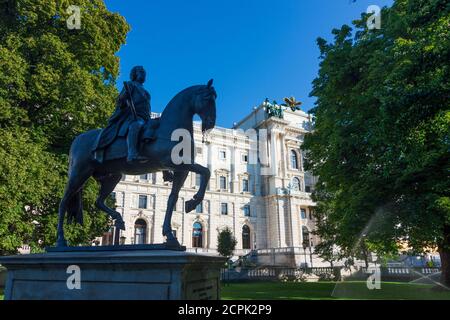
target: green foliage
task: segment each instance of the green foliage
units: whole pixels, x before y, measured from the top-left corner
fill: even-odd
[[[48,245],[54,245],[58,205],[67,179],[68,153],[73,138],[84,131],[103,126],[114,108],[114,103],[117,93],[115,82],[119,68],[119,61],[116,53],[125,41],[129,27],[122,17],[108,11],[102,0],[0,0],[0,208],[0,254],[15,253],[17,247],[25,243],[36,249]],[[73,244],[86,244],[108,228],[108,218],[93,207],[98,187],[90,181],[84,191],[84,198],[86,221],[84,227],[71,226],[66,229],[69,242]],[[69,15],[66,11],[69,5],[78,5],[81,9],[81,30],[71,30],[67,29],[66,20]]]
[[[219,232],[218,237],[218,251],[220,255],[227,258],[231,257],[235,249],[237,242],[231,230],[227,227],[225,228]]]
[[[315,131],[307,136],[303,146],[308,158],[307,168],[320,178],[313,196],[317,203],[318,233],[326,242],[338,244],[345,256],[362,256],[367,249],[381,254],[398,251],[400,243],[406,243],[418,253],[426,248],[437,247],[441,250],[450,250],[446,237],[450,223],[449,135],[450,131],[450,3],[445,0],[396,0],[392,7],[382,9],[382,25],[380,30],[366,30],[366,14],[354,22],[355,32],[348,25],[333,31],[335,41],[328,43],[323,39],[317,40],[322,54],[319,75],[314,81],[311,95],[317,97],[316,106],[311,111],[315,119]],[[330,256],[330,246],[323,245],[324,254]]]

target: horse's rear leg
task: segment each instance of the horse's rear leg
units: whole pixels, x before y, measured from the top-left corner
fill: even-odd
[[[105,176],[96,178],[100,185],[100,192],[98,197],[96,201],[96,206],[101,210],[107,213],[115,222],[115,227],[125,231],[125,224],[120,213],[106,206],[105,201],[108,196],[113,192],[115,188],[122,178],[122,174],[112,174]]]
[[[86,169],[82,170],[77,170],[76,168],[70,171],[71,173],[62,199],[59,206],[59,217],[57,233],[57,240],[56,247],[66,247],[67,243],[64,236],[64,222],[65,214],[67,210],[67,206],[70,200],[79,192],[81,192],[83,186],[90,176],[90,171]]]

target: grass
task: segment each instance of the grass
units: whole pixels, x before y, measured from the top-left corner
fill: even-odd
[[[222,285],[222,300],[316,300],[353,299],[374,300],[378,299],[389,300],[450,300],[450,291],[443,291],[437,290],[431,285],[388,282],[382,282],[380,290],[369,290],[366,285],[366,282],[326,282],[304,283],[280,282],[256,282],[252,283],[235,283]]]
[[[0,288],[0,300],[4,300],[4,293],[2,288]]]

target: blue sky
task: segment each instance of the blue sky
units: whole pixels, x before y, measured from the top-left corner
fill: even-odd
[[[240,120],[267,97],[272,100],[282,101],[283,97],[294,96],[303,103],[303,110],[308,110],[313,106],[315,99],[309,97],[312,81],[317,75],[319,64],[316,39],[320,36],[331,40],[331,29],[350,23],[372,4],[382,7],[393,4],[391,0],[309,0],[119,0],[106,0],[107,8],[125,17],[132,29],[128,36],[126,45],[118,53],[121,59],[121,74],[118,85],[128,78],[129,71],[133,65],[143,65],[149,74],[146,87],[152,94],[152,110],[159,113],[176,93],[189,86],[206,83],[210,78],[214,78],[215,86],[219,96],[217,102],[217,125],[227,127]]]

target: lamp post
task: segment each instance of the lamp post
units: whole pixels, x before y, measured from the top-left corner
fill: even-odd
[[[308,265],[307,260],[306,254],[307,242],[305,241],[303,241],[304,256],[305,264],[305,270],[306,270]]]
[[[313,268],[313,264],[312,253],[312,240],[309,244],[309,248],[310,258],[311,268]]]

